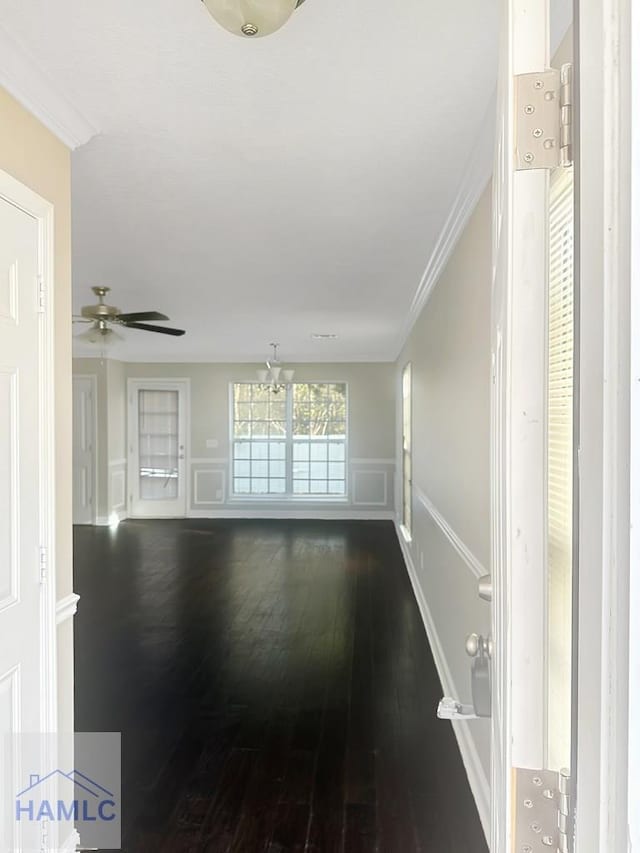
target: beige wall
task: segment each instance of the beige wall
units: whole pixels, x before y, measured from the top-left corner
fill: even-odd
[[[491,193],[487,188],[414,328],[397,364],[397,388],[404,364],[412,362],[413,396],[413,529],[409,549],[417,581],[428,606],[443,656],[453,683],[447,686],[461,702],[471,702],[470,661],[464,650],[465,636],[473,631],[488,634],[490,627],[490,606],[477,597],[477,578],[428,509],[432,505],[456,538],[489,572],[490,554],[490,340],[491,266]],[[470,734],[488,785],[490,774],[490,732],[488,720],[463,723]]]
[[[98,403],[99,423],[98,443],[107,444],[106,454],[99,451],[99,479],[104,484],[111,477],[126,449],[124,426],[127,378],[189,378],[191,393],[191,423],[188,455],[191,459],[188,510],[208,514],[230,509],[230,478],[229,387],[233,381],[254,380],[258,364],[160,364],[124,363],[83,358],[74,360],[74,373],[98,375],[102,396]],[[350,506],[355,510],[389,512],[393,509],[394,456],[395,450],[395,367],[392,363],[295,364],[296,380],[343,381],[348,383],[349,411]],[[208,502],[196,494],[197,471],[220,473],[220,484],[224,483],[224,500]],[[270,501],[269,508],[292,508],[293,501],[280,504]],[[255,501],[242,501],[243,509],[256,509]],[[99,514],[102,518],[114,510],[112,504],[107,511],[101,506]],[[308,511],[318,507],[306,499],[303,505]],[[330,511],[330,505],[324,499],[321,510]],[[99,495],[104,497],[106,486],[99,484]],[[217,441],[217,447],[207,447],[207,440]],[[354,489],[356,480],[360,485],[356,496]],[[366,487],[372,485],[369,501]],[[239,510],[237,498],[231,506]],[[334,511],[343,510],[344,506],[334,506]],[[264,500],[256,505],[265,509]]]
[[[71,440],[71,271],[70,192],[70,151],[4,90],[0,87],[0,167],[54,205],[55,259],[54,321],[55,325],[55,401],[56,491],[56,564],[57,596],[59,600],[72,592],[72,503],[70,471],[72,463]],[[60,726],[69,730],[73,727],[73,691],[72,636],[70,627],[64,626],[59,635]]]

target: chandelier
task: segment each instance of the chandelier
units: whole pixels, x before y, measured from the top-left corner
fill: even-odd
[[[203,0],[205,6],[214,19],[224,28],[230,32],[242,37],[259,37],[269,35],[283,26],[303,0]]]
[[[284,389],[292,382],[294,374],[294,369],[283,369],[278,354],[279,343],[269,343],[273,350],[272,357],[265,362],[266,368],[256,370],[258,381],[267,387],[274,393],[278,393]]]

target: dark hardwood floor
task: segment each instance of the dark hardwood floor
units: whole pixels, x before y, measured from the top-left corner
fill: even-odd
[[[75,585],[81,597],[76,623],[76,730],[123,732],[124,849],[128,851],[207,851],[349,853],[486,853],[487,849],[450,723],[435,719],[441,688],[391,522],[173,520],[123,522],[118,529],[80,527],[75,530]]]

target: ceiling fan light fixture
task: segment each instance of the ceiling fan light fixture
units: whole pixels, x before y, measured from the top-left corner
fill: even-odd
[[[104,346],[107,346],[119,340],[124,340],[123,336],[119,334],[112,329],[108,327],[104,321],[99,321],[91,327],[91,328],[76,336],[76,340],[84,341],[90,343],[98,343]]]
[[[203,0],[204,5],[215,20],[225,29],[234,34],[242,37],[255,38],[269,35],[282,27],[291,16],[300,0]]]

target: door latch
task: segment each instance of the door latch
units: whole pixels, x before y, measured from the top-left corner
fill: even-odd
[[[473,658],[471,677],[472,699],[477,717],[491,717],[491,680],[490,661],[493,651],[493,642],[491,637],[486,638],[473,632],[466,639],[465,648],[468,655]]]

